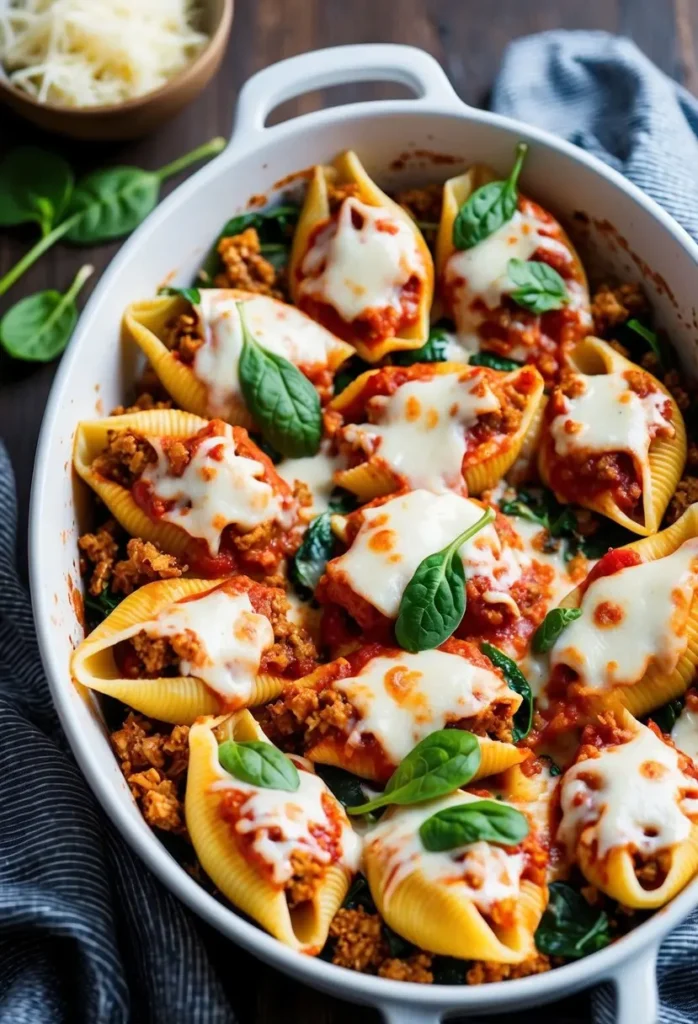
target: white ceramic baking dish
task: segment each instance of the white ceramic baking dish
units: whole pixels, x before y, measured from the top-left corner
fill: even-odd
[[[133,348],[120,344],[120,315],[129,301],[148,296],[174,269],[180,282],[188,282],[226,218],[244,207],[251,194],[272,193],[275,182],[310,164],[328,161],[340,150],[352,146],[382,185],[449,177],[473,161],[486,161],[505,173],[510,167],[515,142],[522,138],[531,145],[521,185],[527,193],[582,229],[598,264],[625,279],[644,279],[659,318],[679,348],[687,370],[694,373],[698,362],[696,293],[698,247],[665,212],[616,173],[579,150],[543,132],[462,104],[436,61],[417,49],[392,45],[367,45],[330,49],[291,58],[256,74],[241,91],[231,141],[225,152],[171,194],[123,247],[91,297],[58,373],[44,419],[34,475],[30,528],[31,580],[38,638],[53,697],[77,760],[107,813],[141,858],[177,896],[224,935],[275,967],[333,995],[378,1006],[391,1024],[432,1024],[457,1010],[485,1015],[544,1003],[603,981],[613,981],[618,992],[618,1024],[652,1024],[658,1016],[654,962],[660,941],[698,904],[697,880],[668,907],[616,944],[586,959],[542,975],[477,987],[418,986],[357,974],[290,951],[207,894],[174,860],[142,820],[111,752],[98,709],[72,686],[67,669],[71,647],[81,637],[73,585],[79,586],[76,542],[83,499],[70,470],[71,443],[77,421],[108,410],[123,399],[132,373]],[[315,112],[267,129],[266,117],[280,103],[313,89],[362,80],[389,80],[411,87],[417,98],[356,104]],[[452,163],[435,162],[433,154],[450,155]],[[395,159],[409,151],[413,159]]]

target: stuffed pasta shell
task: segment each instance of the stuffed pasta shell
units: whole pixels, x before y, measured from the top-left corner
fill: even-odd
[[[433,288],[433,264],[430,252],[414,220],[373,183],[354,152],[348,151],[340,155],[330,167],[317,166],[310,181],[294,239],[289,268],[289,283],[294,303],[337,336],[351,343],[363,359],[372,363],[394,350],[418,348],[427,341]]]
[[[674,398],[660,382],[599,339],[588,338],[577,346],[571,356],[572,365],[552,394],[546,408],[538,461],[541,477],[561,502],[573,502],[602,514],[635,533],[646,535],[656,532],[682,474],[686,457],[686,434],[683,419]]]
[[[254,424],[243,398],[238,367],[243,346],[243,328],[238,304],[244,303],[247,328],[261,347],[295,364],[315,386],[324,401],[331,397],[334,372],[354,352],[353,348],[294,307],[270,297],[238,290],[200,289],[195,304],[179,297],[162,297],[133,304],[127,309],[124,320],[125,327],[144,353],[167,391],[182,408],[202,417],[219,417],[227,422],[251,428]]]
[[[261,704],[277,696],[288,679],[305,675],[316,663],[316,649],[305,630],[291,621],[285,592],[253,582],[242,575],[220,580],[177,579],[154,582],[131,593],[78,647],[72,656],[71,669],[75,682],[117,699],[132,708],[155,719],[178,724],[190,724],[200,716]]]
[[[243,427],[231,426],[219,420],[206,421],[189,413],[167,409],[131,413],[78,424],[74,447],[74,462],[77,472],[96,493],[128,533],[159,544],[162,549],[185,559],[193,572],[205,576],[219,576],[234,570],[267,574],[275,572],[282,559],[297,548],[302,535],[301,512],[288,484],[278,476],[270,460],[250,439]]]
[[[262,757],[244,744],[266,745],[275,750],[247,711],[227,720],[203,719],[192,726],[189,737],[189,765],[185,803],[186,823],[196,854],[205,872],[228,900],[286,945],[310,955],[317,955],[324,945],[333,916],[340,907],[359,863],[362,842],[352,830],[344,810],[321,779],[301,765],[291,768],[292,782],[287,782],[288,766],[283,774],[285,788],[273,788],[265,772],[257,783],[233,774],[222,765],[220,744],[233,743],[251,758]]]
[[[335,476],[337,484],[357,494],[364,501],[402,489],[424,488],[437,492],[448,490],[475,495],[493,486],[514,464],[530,431],[534,434],[542,413],[543,380],[533,366],[505,374],[484,368],[473,368],[453,363],[426,363],[403,367],[386,367],[361,375],[330,403],[328,421],[334,429],[333,440],[349,466]]]

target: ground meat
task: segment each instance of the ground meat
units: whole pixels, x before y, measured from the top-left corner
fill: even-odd
[[[417,188],[401,191],[395,195],[396,202],[406,210],[416,221],[431,225],[436,229],[440,221],[443,191],[443,186],[436,184],[432,184],[422,188]]]
[[[529,958],[518,964],[507,964],[484,961],[475,961],[465,975],[468,984],[473,985],[526,977],[532,975],[545,972],[551,969],[552,965],[549,957],[540,953],[534,953]]]
[[[674,495],[671,500],[665,518],[667,524],[671,524],[678,520],[690,505],[698,500],[698,477],[690,476],[686,476],[679,481]]]
[[[334,942],[332,963],[358,971],[364,971],[370,968],[377,968],[387,959],[387,946],[383,937],[381,917],[376,913],[370,913],[359,907],[354,909],[342,908],[336,914],[330,926],[329,936]]]
[[[305,628],[288,618],[289,604],[285,592],[275,589],[270,598],[269,604],[265,611],[270,619],[274,633],[274,645],[264,652],[264,667],[274,674],[283,674],[296,665],[307,666],[317,661],[318,656],[316,646]]]
[[[182,362],[188,365],[193,363],[197,351],[204,343],[204,338],[201,332],[197,316],[190,313],[183,313],[171,320],[166,326],[163,340],[169,349],[177,354]]]
[[[96,533],[87,533],[78,538],[78,544],[80,552],[80,569],[83,576],[89,575],[88,588],[89,592],[98,597],[111,578],[114,564],[118,550],[116,535],[118,528],[116,522],[110,518]]]
[[[639,853],[633,854],[634,870],[635,874],[643,889],[652,890],[660,887],[665,880],[671,868],[672,862],[672,850],[661,850],[646,857]]]
[[[394,980],[428,984],[433,983],[434,977],[431,969],[433,956],[425,952],[418,952],[405,959],[390,958],[384,961],[378,969],[379,976]]]
[[[343,202],[348,198],[360,198],[360,191],[358,185],[354,183],[336,184],[329,182],[327,184],[327,197],[331,215],[338,211]]]
[[[159,399],[155,397],[149,391],[145,391],[138,396],[133,404],[129,406],[118,406],[113,409],[111,413],[112,416],[123,415],[138,412],[172,408],[172,401],[167,398],[163,398]]]
[[[286,897],[289,907],[293,908],[304,902],[310,901],[315,894],[319,883],[326,873],[326,867],[308,852],[297,850],[291,854],[291,864],[293,871],[293,877],[286,883],[285,890]]]
[[[179,577],[189,569],[187,565],[180,563],[176,556],[164,553],[155,544],[133,537],[127,544],[127,558],[115,564],[113,570],[113,591],[120,593],[127,594],[153,580]]]
[[[288,747],[290,741],[309,747],[329,731],[335,729],[344,734],[348,731],[356,715],[352,706],[344,695],[332,689],[317,690],[307,686],[298,686],[291,683],[285,689],[281,697],[265,707],[261,713],[263,727],[274,740]]]
[[[131,639],[130,643],[132,654],[124,671],[129,678],[157,677],[162,675],[170,668],[176,668],[179,664],[179,658],[174,648],[173,637],[157,637],[149,636],[145,631],[141,631]]]
[[[157,733],[154,721],[130,712],[121,729],[111,733],[111,741],[126,779],[147,823],[151,826],[186,836],[183,805],[188,759],[188,727],[177,725],[167,734]]]
[[[274,267],[261,253],[260,240],[256,228],[248,228],[240,234],[223,238],[218,242],[217,250],[225,269],[214,278],[214,285],[219,288],[234,288],[269,296],[273,298],[282,300],[286,297],[281,286],[281,276]]]
[[[93,460],[91,468],[96,473],[125,487],[129,487],[141,475],[147,464],[156,461],[155,451],[145,437],[129,429],[117,430],[109,429],[107,436],[107,444],[103,451]]]
[[[649,310],[647,299],[640,285],[627,283],[613,289],[607,284],[601,285],[593,295],[591,303],[591,310],[594,323],[594,330],[597,335],[604,337],[610,329],[623,323],[633,317],[641,317],[647,314]]]
[[[670,370],[664,375],[663,382],[665,386],[669,391],[676,402],[681,411],[685,412],[691,404],[691,399],[689,394],[684,387],[685,381],[678,370]]]

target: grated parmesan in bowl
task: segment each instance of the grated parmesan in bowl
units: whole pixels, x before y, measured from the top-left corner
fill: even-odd
[[[200,10],[196,0],[4,0],[0,0],[0,59],[9,83],[38,102],[76,108],[94,107],[119,104],[157,90],[190,64],[209,41],[209,36],[195,28]]]

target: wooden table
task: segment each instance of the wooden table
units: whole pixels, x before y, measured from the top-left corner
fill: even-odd
[[[0,153],[20,142],[33,141],[56,148],[81,170],[108,163],[127,163],[155,169],[213,135],[229,133],[238,88],[253,72],[275,61],[313,48],[350,43],[385,41],[408,43],[425,48],[440,60],[461,96],[471,104],[484,105],[504,48],[516,36],[552,28],[603,29],[628,35],[665,71],[698,93],[698,4],[693,0],[485,0],[314,0],[238,0],[231,44],[218,78],[195,103],[151,138],[134,143],[97,146],[45,138],[3,110],[0,114]],[[211,946],[220,962],[223,977],[232,977],[231,998],[242,1023],[350,1024],[360,1018],[368,1024],[378,1021],[378,1015],[315,993],[260,964],[211,935]],[[0,436],[9,448],[18,481],[20,534],[19,560],[23,571],[26,567],[26,524],[32,462],[43,411],[56,367],[14,363],[0,354]],[[0,314],[19,298],[46,287],[66,288],[80,264],[90,261],[99,271],[106,267],[119,246],[113,243],[90,251],[59,246],[46,254],[0,303]],[[554,1009],[537,1013],[535,1019],[557,1024],[579,1024],[590,1019],[587,998],[579,996]],[[18,231],[0,238],[0,274],[9,268],[31,244],[32,232]],[[367,85],[332,91],[335,102],[386,95],[384,87]],[[312,94],[279,109],[278,118],[318,108],[325,97]],[[512,1024],[523,1024],[524,1016],[507,1015]]]

